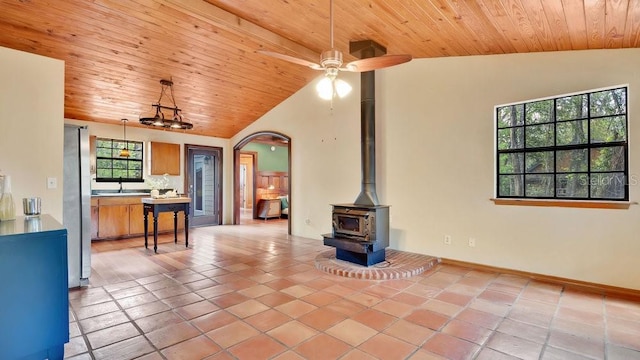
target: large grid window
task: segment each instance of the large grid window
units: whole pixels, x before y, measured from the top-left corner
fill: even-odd
[[[586,200],[628,200],[627,86],[609,89],[496,107],[497,198],[510,198],[563,199]]]
[[[96,138],[96,182],[143,182],[143,142],[101,138]],[[125,147],[129,150],[130,157],[120,157],[120,152]]]

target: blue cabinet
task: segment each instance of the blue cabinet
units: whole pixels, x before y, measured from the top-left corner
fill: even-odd
[[[0,359],[63,359],[65,343],[69,341],[69,309],[67,253],[67,230],[48,214],[33,218],[17,217],[16,220],[0,222]]]

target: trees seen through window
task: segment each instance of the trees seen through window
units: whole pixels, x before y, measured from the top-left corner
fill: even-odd
[[[98,138],[96,141],[96,181],[101,182],[143,182],[143,143],[135,141],[127,141],[114,139]],[[125,147],[129,150],[130,157],[121,157],[120,152]]]
[[[497,196],[505,198],[536,198],[614,200],[628,200],[627,86],[496,107],[497,141]]]

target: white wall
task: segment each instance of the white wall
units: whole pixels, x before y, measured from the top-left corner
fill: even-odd
[[[12,194],[16,208],[16,215],[22,215],[22,198],[38,196],[42,198],[42,212],[50,215],[62,222],[63,154],[64,83],[64,61],[57,60],[10,49],[0,47],[0,114],[0,172],[12,177]],[[47,177],[56,177],[58,185],[56,189],[47,189]]]
[[[427,59],[416,59],[409,63],[376,72],[377,114],[377,187],[380,201],[391,206],[391,248],[488,265],[640,290],[640,268],[636,265],[640,250],[640,209],[636,204],[627,210],[502,206],[494,205],[489,199],[494,197],[494,105],[629,83],[630,176],[640,176],[640,160],[635,150],[640,142],[640,89],[640,49],[624,49]],[[348,99],[333,101],[334,108],[317,98],[311,84],[295,94],[231,140],[231,145],[255,131],[270,130],[282,132],[292,138],[292,230],[294,235],[321,239],[321,234],[330,232],[330,203],[354,202],[360,188],[359,101],[359,76],[355,74],[340,74],[355,87]],[[630,201],[639,201],[640,195],[637,184],[630,186]],[[452,235],[453,245],[443,245],[443,234]],[[475,249],[467,246],[469,236],[477,239]]]
[[[320,77],[268,113],[262,118],[231,139],[231,144],[236,145],[240,140],[253,133],[268,130],[280,132],[292,138],[291,144],[290,204],[292,213],[290,217],[293,235],[321,239],[321,234],[330,232],[331,204],[353,202],[359,193],[360,185],[360,161],[359,74],[341,74],[354,88],[346,99],[333,101],[333,109],[331,103],[320,99],[315,94],[315,84]]]
[[[175,187],[181,192],[184,188],[184,162],[185,144],[221,147],[223,156],[223,209],[222,219],[224,224],[230,224],[232,220],[232,200],[231,196],[232,188],[231,184],[233,171],[233,152],[229,147],[229,139],[192,135],[187,132],[151,129],[144,127],[131,126],[132,120],[127,123],[127,140],[145,142],[145,153],[148,154],[150,141],[154,141],[180,144],[180,162],[181,176],[169,176],[170,186]],[[88,127],[89,134],[101,137],[123,139],[123,128],[122,124],[114,125],[69,119],[65,119],[65,123]],[[92,189],[119,189],[119,183],[100,183],[92,181]],[[123,183],[123,189],[150,189],[146,183]],[[147,178],[149,162],[145,162],[144,177]]]

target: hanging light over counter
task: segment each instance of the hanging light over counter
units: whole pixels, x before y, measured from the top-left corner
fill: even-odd
[[[128,147],[128,143],[126,139],[126,122],[129,120],[125,118],[120,120],[123,122],[123,128],[124,144],[119,154],[120,157],[124,157],[127,158],[131,155],[130,154]]]
[[[151,126],[174,129],[181,129],[185,130],[193,128],[193,124],[185,121],[181,113],[181,109],[177,107],[173,93],[173,82],[170,80],[160,79],[161,87],[161,91],[160,96],[157,102],[150,105],[155,109],[155,113],[153,116],[141,117],[139,121],[144,125]],[[161,101],[164,95],[170,98],[173,106],[162,105]],[[172,114],[165,116],[164,110]],[[169,92],[167,95],[167,89]]]

